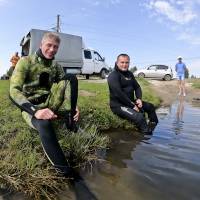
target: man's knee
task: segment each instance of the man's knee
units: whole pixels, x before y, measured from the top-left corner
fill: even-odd
[[[41,127],[39,128],[47,129],[51,127],[51,122],[48,120],[40,120],[39,126]]]
[[[134,123],[138,124],[142,122],[145,118],[144,119],[144,114],[140,112],[136,112],[135,110],[129,108],[123,107],[119,108],[121,109],[112,109],[111,107],[112,112],[118,116],[124,119],[124,118]]]
[[[155,107],[152,103],[146,102],[145,101],[144,106],[143,108],[145,112],[149,113],[150,111],[150,113],[155,111]]]
[[[38,131],[40,135],[41,140],[43,141],[42,144],[45,140],[45,142],[51,141],[56,139],[56,135],[54,131],[54,129],[50,121],[48,120],[40,120],[39,124],[38,125]]]
[[[50,121],[48,120],[39,120],[34,118],[33,117],[32,122],[35,127],[39,132],[40,133],[46,132],[43,130],[47,130],[52,128],[52,125]]]
[[[142,124],[145,120],[144,114],[139,112],[138,112],[132,121],[136,123],[138,125]]]
[[[149,107],[151,111],[155,111],[155,106],[151,103],[149,103]]]

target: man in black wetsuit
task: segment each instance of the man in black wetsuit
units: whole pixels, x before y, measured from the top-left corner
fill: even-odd
[[[130,61],[130,57],[126,54],[120,54],[117,58],[114,71],[110,74],[108,78],[108,82],[110,93],[110,107],[113,113],[119,116],[119,117],[127,119],[135,124],[140,131],[145,134],[151,134],[158,122],[158,119],[156,114],[154,105],[148,102],[142,101],[142,91],[140,86],[136,80],[132,72],[128,71]],[[149,123],[147,124],[144,113],[148,113]]]

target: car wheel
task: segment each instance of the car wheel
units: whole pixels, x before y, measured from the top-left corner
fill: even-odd
[[[166,81],[170,81],[171,79],[171,75],[168,75],[168,74],[164,76],[164,80]]]
[[[88,81],[89,77],[89,74],[86,74],[86,78]]]
[[[100,77],[103,79],[105,79],[107,74],[107,70],[106,69],[102,69],[100,73]]]
[[[145,76],[145,74],[143,73],[139,73],[138,76],[140,78],[144,78]]]

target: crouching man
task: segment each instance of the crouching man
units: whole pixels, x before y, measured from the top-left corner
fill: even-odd
[[[55,56],[58,50],[60,43],[60,39],[57,33],[49,32],[44,34],[39,48],[35,54],[21,58],[17,64],[10,81],[10,98],[22,111],[22,116],[30,126],[36,129],[39,133],[42,145],[46,155],[54,167],[60,172],[67,176],[70,175],[72,169],[69,166],[62,150],[57,140],[55,131],[52,125],[52,120],[59,118],[58,111],[64,100],[66,91],[69,85],[71,87],[71,94],[70,101],[71,107],[70,114],[71,118],[66,117],[67,123],[67,127],[73,131],[75,122],[79,120],[79,111],[77,106],[78,86],[78,82],[76,76],[72,75],[66,75],[61,66],[53,62]]]

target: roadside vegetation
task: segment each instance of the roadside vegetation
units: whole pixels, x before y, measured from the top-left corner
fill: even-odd
[[[39,137],[36,131],[28,127],[22,119],[20,111],[17,107],[12,104],[8,97],[9,81],[3,80],[0,83],[0,138],[0,183],[1,187],[10,189],[16,191],[22,192],[34,199],[56,199],[56,194],[62,189],[67,187],[67,182],[65,178],[58,176],[45,156],[41,146]],[[109,136],[99,133],[110,128],[129,128],[133,126],[125,120],[120,119],[112,114],[109,107],[109,96],[107,83],[93,83],[83,80],[79,82],[79,98],[78,102],[81,112],[81,118],[80,123],[81,131],[77,133],[72,133],[68,131],[63,127],[63,123],[55,122],[56,130],[58,130],[58,135],[59,141],[67,157],[72,158],[68,161],[75,167],[79,167],[93,160],[98,159],[97,154],[98,149],[106,149],[109,145]],[[148,82],[144,80],[139,80],[142,86],[144,95],[143,99],[152,102],[157,106],[160,104],[160,100],[152,91]]]
[[[190,81],[192,83],[192,87],[197,88],[195,89],[200,89],[200,78],[197,78],[193,79],[189,79],[189,83]]]

